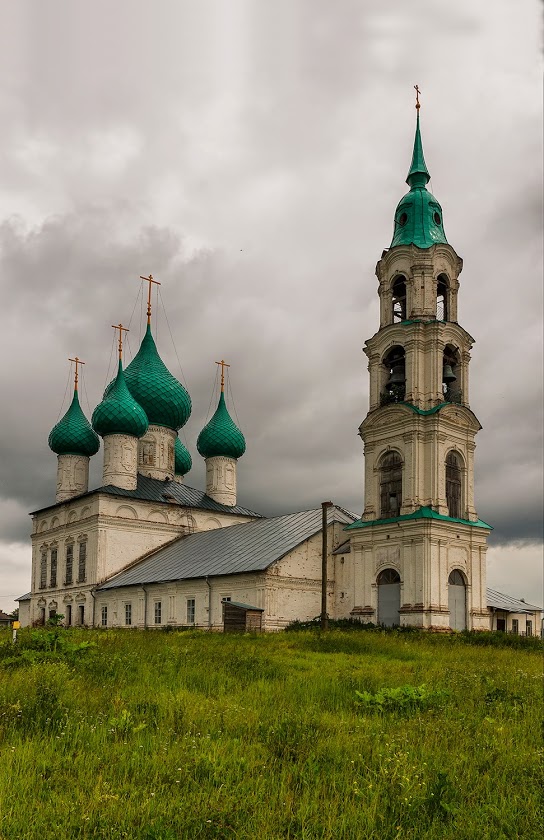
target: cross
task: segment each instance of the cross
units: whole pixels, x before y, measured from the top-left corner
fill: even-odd
[[[119,330],[119,344],[118,342],[119,357],[122,361],[122,353],[123,339],[122,332],[124,331],[129,332],[128,328],[123,327],[121,323],[118,325],[111,325],[115,330]]]
[[[161,285],[159,281],[154,280],[152,275],[150,273],[149,277],[141,276],[140,275],[140,279],[147,281],[149,284],[148,296],[147,309],[147,320],[148,326],[151,322],[151,300],[152,284]]]
[[[417,84],[413,86],[416,92],[416,108],[419,112],[420,107],[419,96],[420,92],[421,92]]]
[[[86,363],[82,361],[76,356],[75,358],[69,358],[69,362],[70,361],[75,363],[75,375],[74,390],[78,392],[78,381],[79,377],[78,370],[78,366]]]
[[[230,367],[230,364],[228,364],[222,359],[221,361],[217,362],[216,363],[216,364],[221,366],[221,393],[225,392],[224,391],[224,382],[225,384],[224,369],[226,367]]]

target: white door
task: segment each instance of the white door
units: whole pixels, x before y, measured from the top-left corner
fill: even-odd
[[[450,628],[459,631],[467,630],[466,613],[466,587],[463,578],[459,571],[455,570],[449,575],[448,602],[450,614]]]
[[[396,583],[378,584],[378,623],[387,626],[400,625],[400,617],[399,613],[400,607],[400,582]]]

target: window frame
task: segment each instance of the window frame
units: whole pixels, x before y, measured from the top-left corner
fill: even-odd
[[[74,547],[74,543],[73,542],[66,544],[65,559],[65,585],[73,585],[73,567]]]
[[[451,518],[460,519],[464,519],[463,494],[463,464],[461,456],[457,450],[450,449],[446,455],[445,464],[445,491],[446,503],[448,510],[448,514]]]
[[[162,625],[162,600],[158,600],[154,602],[154,625]]]
[[[39,585],[39,589],[47,589],[47,556],[48,552],[47,547],[40,548],[40,570]]]
[[[132,626],[132,603],[127,601],[124,605],[125,617],[124,626]]]
[[[101,608],[101,627],[107,627],[108,625],[108,606],[106,605],[102,605]]]
[[[78,544],[78,575],[77,582],[78,584],[86,582],[87,553],[87,540],[81,540]]]
[[[395,450],[390,450],[382,454],[380,458],[378,466],[379,474],[379,492],[380,518],[384,519],[395,518],[399,516],[402,507],[403,473],[404,462],[399,452]],[[396,499],[396,506],[391,505],[392,498]]]
[[[194,625],[196,622],[196,598],[186,598],[186,613],[187,625]]]
[[[56,588],[57,584],[58,574],[58,549],[55,545],[55,547],[51,548],[50,555],[50,569],[49,567],[50,588]]]

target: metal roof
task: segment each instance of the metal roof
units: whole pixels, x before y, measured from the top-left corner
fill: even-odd
[[[487,601],[488,607],[493,609],[516,613],[532,613],[536,611],[542,611],[542,607],[536,606],[497,591],[493,589],[487,588]]]
[[[304,541],[321,530],[322,510],[317,509],[271,518],[260,518],[251,522],[211,530],[182,537],[159,549],[153,554],[125,571],[119,573],[99,587],[98,592],[119,587],[202,577],[235,574],[265,570],[274,562],[280,559]],[[334,506],[327,511],[327,523],[338,522],[346,524],[352,520],[345,512]]]
[[[232,606],[249,611],[257,611],[264,612],[264,609],[262,608],[250,605],[240,602],[233,601],[226,599],[222,599],[222,605],[228,605]]]
[[[14,599],[16,601],[20,601],[18,602],[31,600],[31,592],[29,592],[19,597]]]
[[[113,496],[162,503],[178,504],[185,507],[203,509],[218,512],[256,517],[260,517],[263,515],[239,505],[229,506],[218,503],[201,491],[175,481],[166,481],[147,477],[137,474],[137,488],[133,490],[127,490],[110,485],[100,487],[67,501],[74,501],[98,493],[105,493]],[[57,507],[58,503],[32,512],[34,514],[46,510],[51,507]]]

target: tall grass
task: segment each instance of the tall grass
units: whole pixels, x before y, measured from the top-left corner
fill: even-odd
[[[533,838],[539,835],[542,685],[542,659],[536,650],[471,646],[458,639],[412,634],[358,633],[334,630],[324,635],[313,631],[257,636],[233,636],[198,632],[70,631],[23,631],[15,652],[7,633],[0,635],[0,840],[59,838],[194,840],[201,838],[300,838],[304,840],[356,838],[434,838],[438,839]]]

